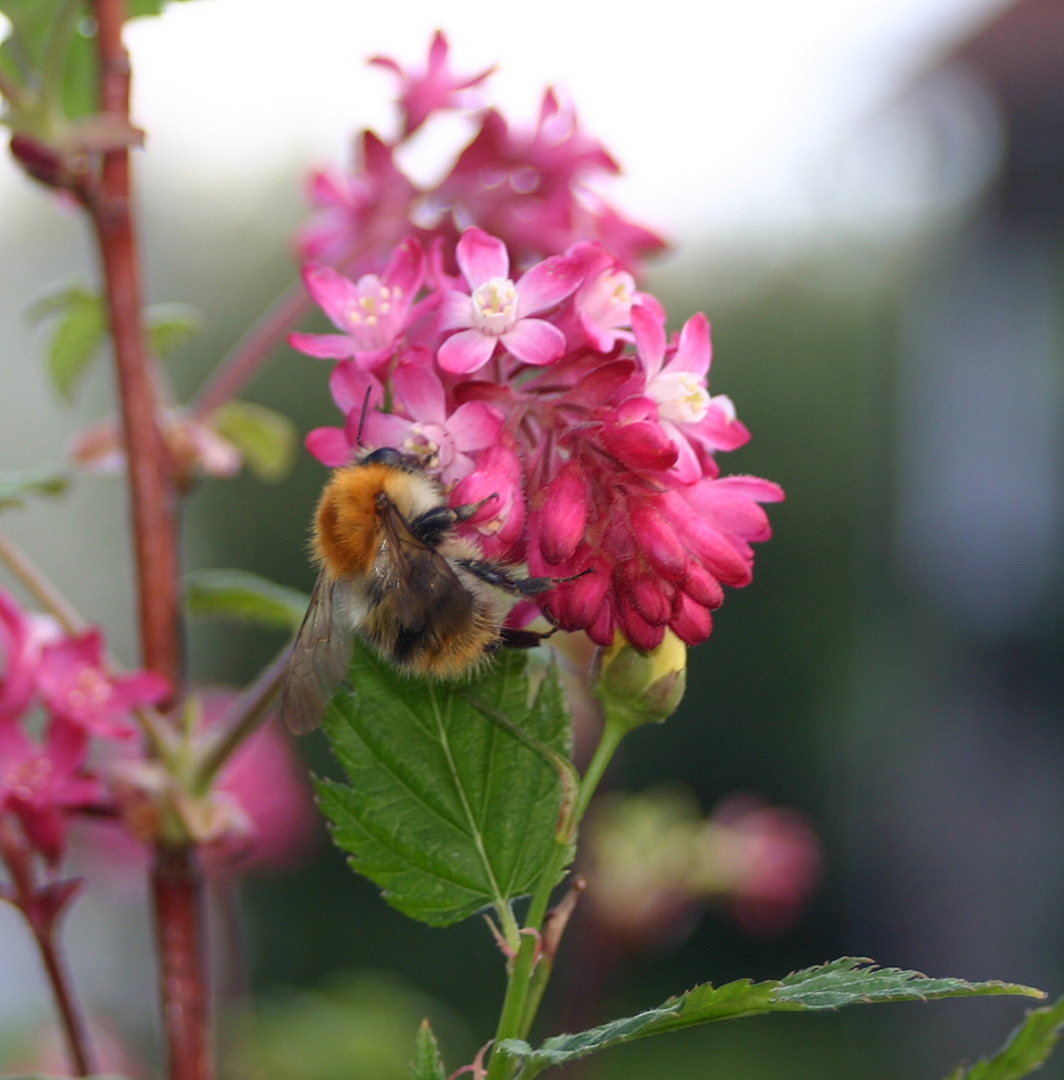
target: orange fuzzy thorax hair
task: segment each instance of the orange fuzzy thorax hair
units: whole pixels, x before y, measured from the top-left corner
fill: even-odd
[[[392,466],[381,464],[354,465],[336,471],[323,492],[317,508],[313,541],[314,554],[334,578],[349,578],[368,573],[377,555],[381,537],[380,496],[385,495],[390,501],[400,504],[406,483],[415,479]]]

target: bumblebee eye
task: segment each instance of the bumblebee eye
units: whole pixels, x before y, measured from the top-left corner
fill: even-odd
[[[398,467],[408,467],[410,463],[409,457],[393,447],[383,447],[372,451],[362,458],[360,464],[364,465],[373,464],[381,464]]]

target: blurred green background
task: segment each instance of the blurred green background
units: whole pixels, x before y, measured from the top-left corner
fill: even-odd
[[[711,390],[731,396],[754,439],[721,461],[725,473],[750,472],[782,483],[788,500],[770,510],[775,536],[758,550],[754,585],[728,596],[710,641],[692,652],[688,698],[667,725],[634,733],[609,777],[611,786],[638,791],[666,778],[689,786],[706,810],[736,790],[801,809],[821,836],[827,870],[800,924],[779,938],[754,938],[711,910],[682,944],[623,964],[594,1008],[601,1020],[646,1008],[699,981],[773,977],[842,954],[969,980],[997,978],[1064,990],[1059,926],[1064,905],[1060,841],[1064,810],[1061,650],[1060,229],[1064,211],[1064,17],[1056,4],[1026,2],[944,50],[855,128],[822,179],[833,191],[833,226],[800,242],[758,236],[746,247],[675,236],[683,261],[664,261],[647,283],[665,302],[673,329],[697,309],[709,313],[715,338]],[[223,1026],[233,1077],[402,1077],[420,1016],[431,1015],[451,1069],[468,1061],[493,1030],[502,981],[500,957],[479,919],[443,932],[408,923],[350,872],[324,839],[306,866],[215,897],[219,994],[234,1005]],[[1016,1000],[987,1000],[852,1009],[842,1015],[761,1018],[668,1037],[604,1055],[587,1076],[934,1077],[997,1046],[1023,1012]],[[287,237],[303,213],[292,162],[243,202],[232,184],[208,199],[203,175],[168,189],[146,156],[143,219],[150,299],[187,301],[205,311],[206,331],[169,366],[180,399],[192,394],[238,334],[294,277]],[[12,330],[0,344],[6,389],[0,397],[0,469],[57,461],[71,433],[109,409],[109,376],[100,369],[73,410],[60,409],[38,368],[40,343],[20,311],[51,284],[92,273],[81,224],[58,215],[40,192],[12,179],[1,211],[0,322]],[[304,453],[285,482],[267,487],[248,477],[202,484],[188,501],[184,530],[187,566],[237,566],[309,590],[303,537],[324,470]],[[4,521],[88,614],[103,620],[118,656],[134,662],[121,494],[113,481],[86,479],[62,505],[42,504]],[[75,966],[95,1007],[149,1059],[153,1051],[149,944],[139,884],[132,879],[81,903],[71,922]],[[16,919],[0,911],[0,1052],[15,1052],[45,1013],[44,994]],[[335,419],[325,367],[281,349],[247,395],[292,417],[301,432]],[[284,642],[270,634],[207,621],[192,627],[189,662],[202,681],[247,681]],[[885,184],[881,154],[900,129],[909,172],[864,217],[844,205],[850,189]],[[565,963],[543,1011],[543,1035],[565,1023]],[[333,770],[320,736],[299,744],[311,769]],[[1059,1059],[1043,1075],[1064,1076]]]

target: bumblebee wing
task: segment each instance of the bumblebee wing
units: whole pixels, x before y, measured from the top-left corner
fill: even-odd
[[[336,591],[344,586],[323,571],[319,575],[305,616],[295,639],[282,684],[281,697],[281,715],[289,730],[298,735],[308,734],[318,726],[339,682],[346,676],[351,663],[353,644],[352,632],[346,627],[344,620],[336,617]]]
[[[462,583],[445,557],[435,548],[425,543],[414,534],[405,518],[393,505],[383,510],[386,557],[380,563],[381,600],[401,627],[396,645],[401,659],[404,641],[425,633],[441,640],[467,630],[473,619],[473,602],[468,590]]]

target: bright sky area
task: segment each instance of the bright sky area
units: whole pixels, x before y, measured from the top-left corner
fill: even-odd
[[[440,4],[431,0],[406,0],[400,5],[321,0],[194,0],[172,5],[163,18],[135,22],[128,33],[136,68],[136,120],[150,132],[149,146],[157,175],[183,171],[249,190],[294,162],[322,163],[347,159],[350,132],[364,125],[387,131],[392,83],[383,71],[364,67],[366,57],[382,53],[419,66],[436,27],[448,33],[457,70],[474,72],[497,61],[492,97],[514,119],[532,120],[544,85],[557,83],[575,99],[584,126],[603,140],[627,170],[612,198],[675,238],[816,230],[824,201],[825,166],[855,129],[913,77],[1007,4],[1002,0],[750,0],[693,4],[688,0],[663,0],[626,18],[623,6],[550,0],[531,5]],[[17,178],[6,159],[0,169],[0,193]],[[887,160],[871,165],[875,176],[898,169]],[[903,161],[909,154],[904,146],[885,152]]]

